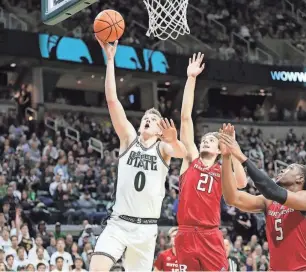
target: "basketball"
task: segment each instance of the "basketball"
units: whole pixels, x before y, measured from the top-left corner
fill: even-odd
[[[120,39],[124,32],[125,26],[125,22],[121,14],[118,12],[114,10],[104,10],[97,15],[95,19],[93,29],[94,27],[94,32],[97,38],[101,41],[105,43],[109,42],[113,42],[119,39]]]

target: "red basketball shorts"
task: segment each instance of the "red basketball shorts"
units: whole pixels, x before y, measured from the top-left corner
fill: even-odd
[[[204,229],[199,227],[189,226],[180,226],[177,234],[175,240],[175,245],[180,271],[228,271],[228,263],[224,247],[224,242],[222,234],[219,229]]]

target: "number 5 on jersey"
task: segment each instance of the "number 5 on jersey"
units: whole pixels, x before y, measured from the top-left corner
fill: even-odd
[[[205,192],[206,190],[209,194],[211,193],[214,180],[213,177],[205,173],[201,173],[201,178],[198,182],[197,186],[197,190]]]
[[[278,241],[282,241],[284,239],[282,225],[281,227],[282,221],[282,219],[276,219],[275,222],[275,230],[277,233],[276,240]]]

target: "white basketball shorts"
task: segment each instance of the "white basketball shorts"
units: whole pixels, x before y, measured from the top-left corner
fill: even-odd
[[[103,255],[112,259],[116,263],[123,255],[125,252],[124,259],[124,266],[126,271],[151,271],[153,266],[154,254],[158,229],[157,225],[142,225],[128,222],[119,218],[112,218],[107,221],[107,225],[98,238],[96,244],[93,255]]]

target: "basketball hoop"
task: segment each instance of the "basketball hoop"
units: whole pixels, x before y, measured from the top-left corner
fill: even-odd
[[[152,35],[162,40],[166,40],[170,37],[173,39],[177,39],[179,35],[189,34],[190,32],[187,21],[187,14],[188,0],[143,0],[145,4],[148,11],[149,19],[149,28],[146,34],[148,36]]]

